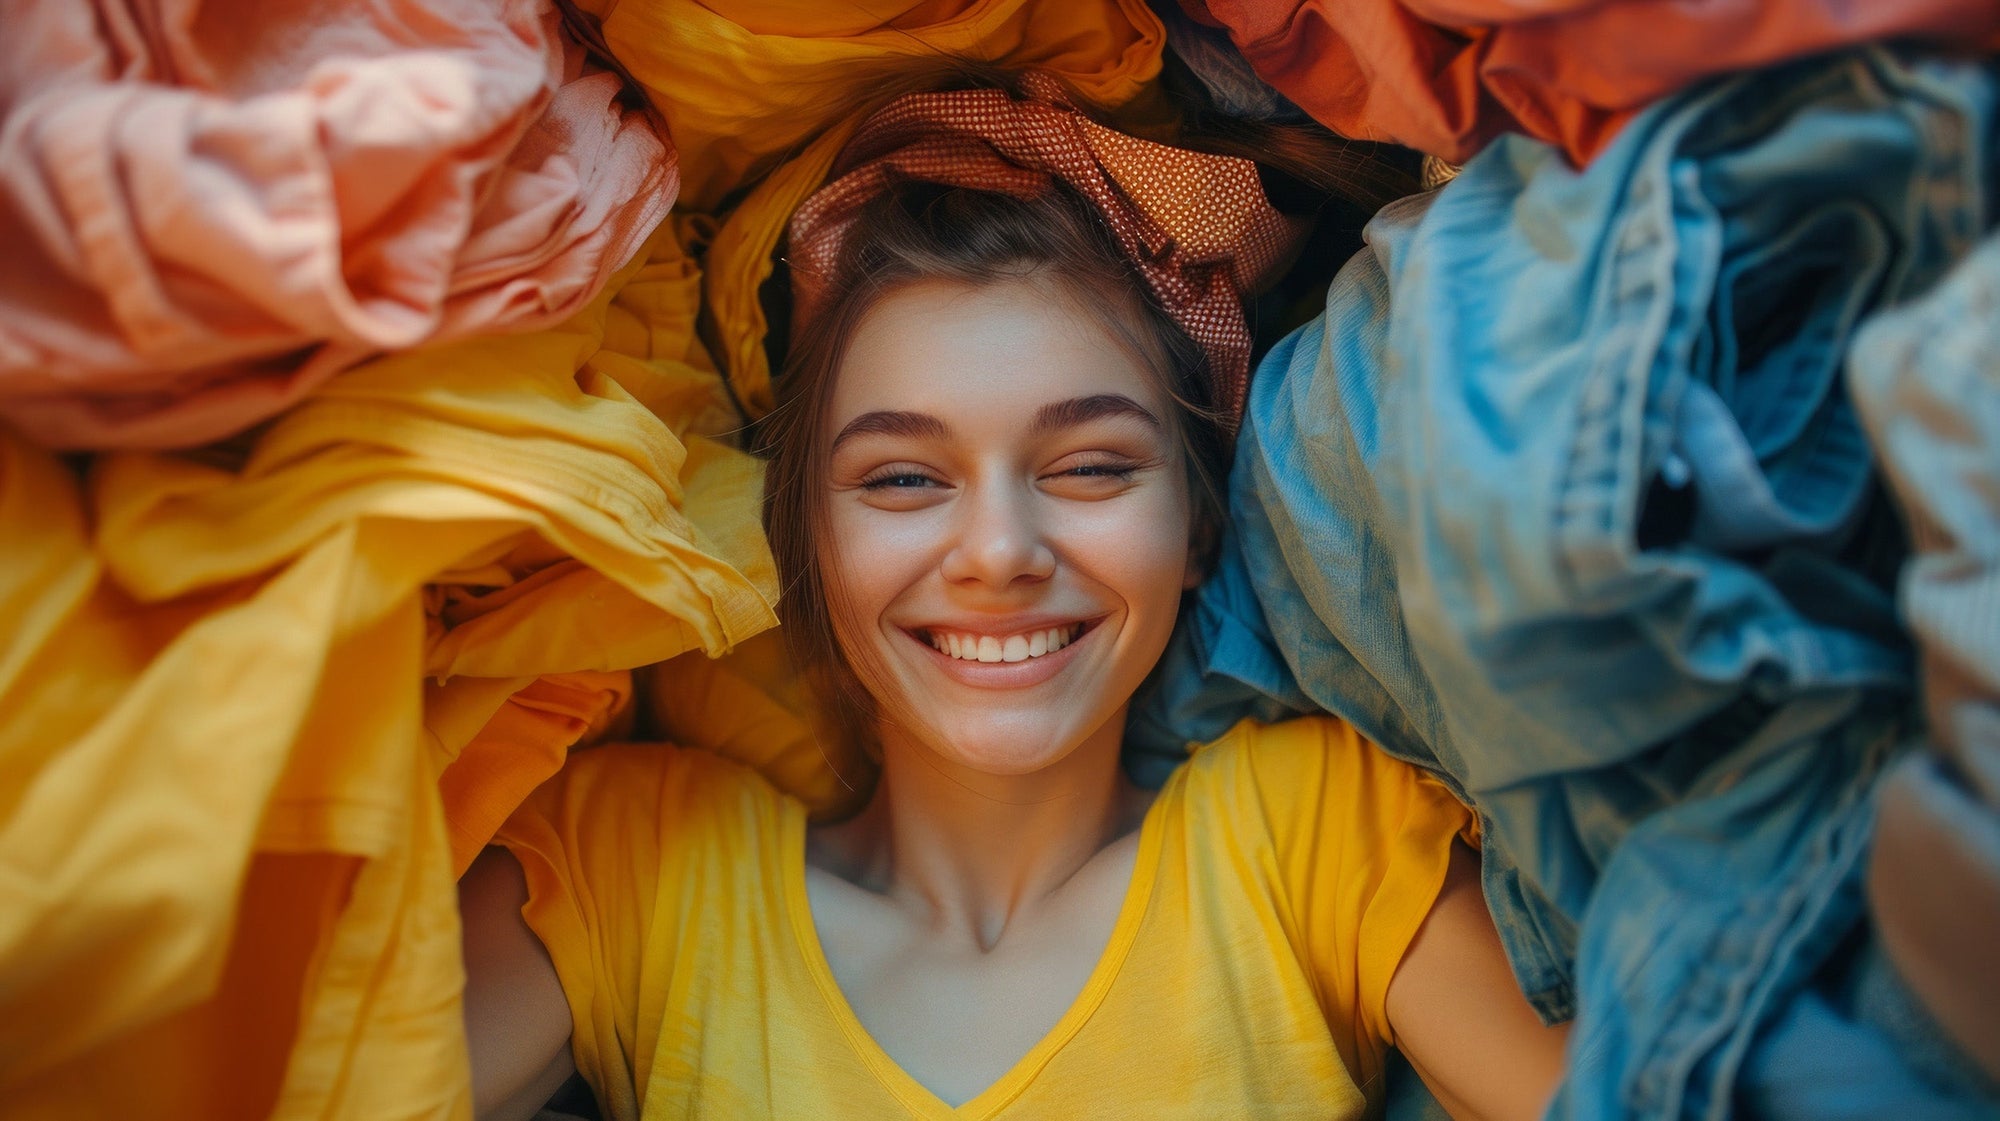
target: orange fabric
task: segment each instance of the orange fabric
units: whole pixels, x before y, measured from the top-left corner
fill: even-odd
[[[838,178],[804,202],[790,224],[789,248],[795,319],[803,323],[821,312],[830,288],[842,284],[853,268],[843,252],[846,232],[862,207],[896,181],[919,180],[1033,198],[1059,179],[1091,202],[1169,316],[1208,354],[1215,401],[1232,419],[1240,415],[1247,387],[1251,341],[1241,299],[1294,250],[1305,225],[1281,214],[1266,200],[1254,162],[1151,143],[1097,124],[1075,109],[1056,82],[1039,72],[1028,75],[1021,100],[996,89],[919,93],[893,101],[862,124],[833,167]]]
[[[439,776],[439,790],[450,835],[454,877],[461,875],[526,796],[558,770],[572,748],[602,737],[629,709],[633,678],[629,671],[552,674],[541,677],[511,696]]]
[[[1850,0],[1705,0],[1701,3],[1561,0],[1181,0],[1191,17],[1226,29],[1258,75],[1328,127],[1354,138],[1396,142],[1460,163],[1504,131],[1517,131],[1559,146],[1578,164],[1589,160],[1640,108],[1702,78],[1888,36],[1921,38],[1952,46],[2000,47],[2000,7],[1989,0],[1911,0],[1901,3],[1855,3]]]
[[[8,1115],[39,1118],[73,1116],[116,1117],[262,1118],[270,1116],[298,1029],[302,1000],[322,940],[346,904],[362,859],[335,853],[261,853],[252,858],[231,938],[232,949],[210,1000],[165,1017],[113,1043],[80,1056],[9,1093]]]
[[[42,442],[59,447],[185,447],[220,438],[267,418],[370,354],[479,333],[548,327],[583,308],[667,212],[678,186],[674,158],[645,109],[625,106],[623,84],[564,36],[549,0],[366,0],[332,9],[313,0],[230,3],[225,0],[101,0],[10,6],[0,51],[0,333],[0,413]]]

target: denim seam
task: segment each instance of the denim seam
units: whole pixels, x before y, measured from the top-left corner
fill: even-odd
[[[1722,926],[1700,945],[1697,968],[1674,992],[1675,999],[1660,1011],[1667,1026],[1654,1036],[1649,1058],[1635,1064],[1625,1098],[1635,1115],[1680,1117],[1685,1093],[1704,1059],[1733,1035],[1750,1029],[1750,1004],[1769,998],[1772,979],[1765,974],[1784,948],[1811,940],[1812,919],[1825,911],[1858,866],[1867,830],[1849,844],[1849,835],[1856,831],[1855,811],[1867,809],[1867,797],[1898,734],[1893,725],[1873,734],[1857,773],[1826,812],[1802,859],[1787,877],[1783,890],[1767,903],[1755,894],[1746,898],[1739,921]],[[1726,1087],[1727,1076],[1715,1080]]]

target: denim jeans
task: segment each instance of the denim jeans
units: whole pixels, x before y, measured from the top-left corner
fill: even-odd
[[[1727,1114],[1762,1025],[1775,1024],[1862,920],[1860,883],[1879,775],[1907,734],[1914,661],[1891,591],[1906,550],[1840,369],[1860,320],[1933,284],[1989,224],[1996,81],[1989,67],[1869,49],[1726,80],[1652,107],[1581,172],[1547,146],[1511,137],[1486,150],[1440,191],[1388,207],[1330,290],[1325,315],[1281,343],[1259,366],[1237,451],[1224,556],[1136,709],[1129,734],[1141,778],[1240,717],[1324,708],[1344,716],[1387,751],[1436,771],[1481,813],[1487,901],[1524,991],[1547,1018],[1577,1017],[1570,1078],[1553,1112],[1573,1117]],[[1929,1086],[1898,1065],[1870,1083],[1919,1095]]]

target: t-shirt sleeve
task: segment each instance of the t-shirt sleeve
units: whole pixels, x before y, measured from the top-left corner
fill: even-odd
[[[503,825],[492,843],[506,847],[521,864],[530,896],[522,914],[549,952],[572,1012],[572,1049],[578,1068],[599,1092],[619,1096],[635,1088],[638,1042],[664,1013],[679,942],[698,903],[700,850],[713,845],[727,818],[759,798],[753,778],[737,765],[702,752],[651,744],[608,746],[574,754],[560,772],[536,790]]]
[[[1343,1016],[1351,1025],[1358,1053],[1348,1057],[1364,1081],[1378,1076],[1384,1050],[1395,1042],[1385,1009],[1390,980],[1443,887],[1454,840],[1476,841],[1475,817],[1438,779],[1385,753],[1338,719],[1314,717],[1246,731],[1252,740],[1242,759],[1252,771],[1269,828],[1280,888],[1298,946],[1312,973],[1330,1023],[1338,1029]]]

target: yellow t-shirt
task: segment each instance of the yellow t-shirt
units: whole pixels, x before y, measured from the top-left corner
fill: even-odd
[[[581,753],[523,806],[497,837],[523,864],[531,895],[523,914],[551,953],[572,1010],[574,1058],[610,1117],[1019,1118],[1117,1115],[1141,1117],[1358,1117],[1378,1098],[1384,1049],[1393,1042],[1383,1003],[1392,973],[1441,887],[1453,838],[1471,828],[1470,814],[1436,781],[1374,748],[1340,721],[1320,717],[1265,727],[1246,723],[1196,752],[1165,786],[1143,821],[1133,878],[1107,947],[1084,988],[1053,1029],[993,1085],[955,1110],[924,1089],[873,1043],[838,990],[815,933],[806,893],[804,808],[740,765],[700,752],[627,745]]]

